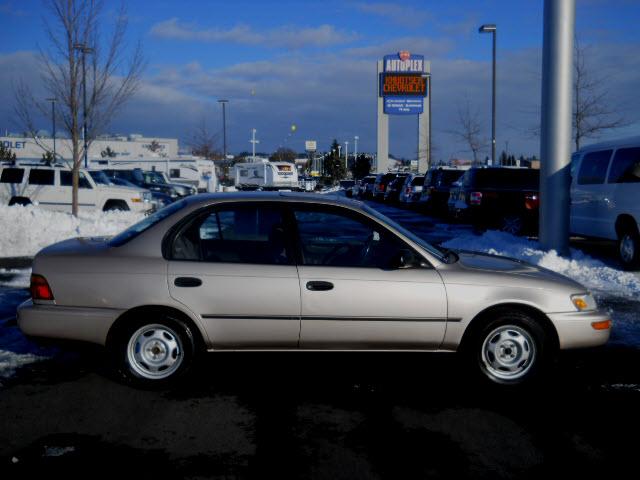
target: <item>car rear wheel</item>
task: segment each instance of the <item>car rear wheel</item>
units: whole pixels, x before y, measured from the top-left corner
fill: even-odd
[[[482,378],[495,384],[508,385],[517,385],[529,383],[539,375],[548,361],[548,343],[544,330],[535,319],[526,314],[516,311],[506,311],[498,314],[495,319],[483,326],[472,339],[468,347],[467,355],[475,372],[480,374]]]
[[[193,334],[187,325],[179,320],[166,316],[160,316],[157,318],[139,321],[133,323],[124,330],[116,343],[114,353],[120,366],[120,371],[126,380],[139,386],[150,387],[165,386],[185,376],[190,369],[193,362],[195,350],[195,344]]]
[[[625,270],[632,270],[640,268],[640,236],[638,233],[637,229],[629,228],[619,234],[618,249],[619,258]]]

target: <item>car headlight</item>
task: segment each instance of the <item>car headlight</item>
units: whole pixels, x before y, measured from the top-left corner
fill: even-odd
[[[589,292],[585,294],[576,294],[571,296],[571,301],[578,311],[586,311],[593,310],[597,309],[597,305],[595,299]]]

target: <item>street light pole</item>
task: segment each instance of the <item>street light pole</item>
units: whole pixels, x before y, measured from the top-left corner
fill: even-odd
[[[348,170],[348,149],[349,141],[345,141],[345,170]]]
[[[492,33],[492,165],[496,165],[496,39],[497,29],[495,24],[484,24],[479,29],[479,33]]]
[[[226,105],[229,101],[225,99],[221,99],[217,101],[222,105],[223,128],[223,155],[224,155],[223,159],[226,165],[227,157],[227,148],[226,125]]]
[[[252,138],[250,141],[251,144],[252,142],[252,162],[255,162],[255,154],[256,144],[259,143],[259,140],[256,140],[255,135],[257,130],[254,127],[252,130]]]
[[[55,97],[51,97],[53,98],[48,98],[45,100],[51,102],[52,110],[52,128],[53,148],[53,152],[54,162],[55,164],[56,154],[56,132],[55,109],[55,104],[57,100]]]
[[[88,146],[87,123],[87,102],[86,79],[86,54],[93,53],[93,49],[83,44],[75,44],[73,49],[80,51],[82,54],[82,71],[83,77],[82,81],[83,97],[83,137],[84,159],[84,167],[88,169]]]
[[[359,136],[355,135],[357,136],[354,136],[354,161],[357,161],[357,153]]]

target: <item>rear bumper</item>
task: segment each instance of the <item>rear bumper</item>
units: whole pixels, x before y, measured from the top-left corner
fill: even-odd
[[[603,311],[599,310],[587,312],[554,313],[547,315],[555,327],[558,334],[560,349],[568,349],[598,346],[604,344],[609,340],[611,328],[603,330],[597,330],[593,328],[592,324],[598,322],[603,322],[611,319],[610,315]]]
[[[17,314],[17,323],[22,332],[27,336],[88,342],[102,345],[106,344],[107,333],[122,311],[111,309],[67,307],[52,305],[34,305],[31,300],[27,300],[18,307]]]

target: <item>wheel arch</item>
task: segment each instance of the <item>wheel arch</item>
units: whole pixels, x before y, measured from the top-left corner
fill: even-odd
[[[175,318],[183,322],[189,327],[193,334],[197,351],[203,352],[207,349],[205,340],[206,335],[195,320],[189,315],[176,307],[164,305],[145,305],[132,308],[121,314],[113,323],[108,332],[105,344],[109,349],[119,337],[119,336],[125,329],[128,323],[138,318],[154,315],[167,315]]]
[[[511,302],[493,305],[486,308],[477,314],[469,323],[463,334],[460,344],[460,349],[464,349],[475,337],[484,325],[497,314],[508,311],[517,311],[528,315],[540,323],[551,342],[551,348],[556,352],[559,348],[559,338],[557,330],[546,314],[537,308],[528,304],[516,303]]]
[[[31,205],[32,201],[27,197],[18,195],[14,195],[16,196],[11,197],[8,203],[9,206],[16,205]]]
[[[615,224],[615,230],[618,237],[620,237],[622,233],[628,228],[635,228],[636,232],[638,232],[638,224],[635,218],[632,215],[624,213],[626,214],[620,214],[617,218]]]
[[[115,206],[121,206],[123,211],[130,211],[131,209],[127,201],[123,199],[113,198],[108,198],[104,203],[102,209],[102,211],[106,211],[110,209],[110,207]]]

